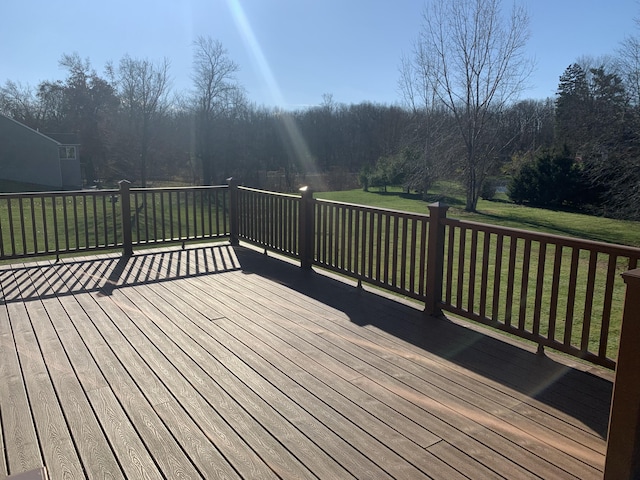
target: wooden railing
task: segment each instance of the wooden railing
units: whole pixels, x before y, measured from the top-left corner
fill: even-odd
[[[446,232],[442,240],[445,250],[442,279],[443,293],[439,303],[442,309],[536,342],[540,346],[547,346],[610,368],[615,368],[616,348],[622,318],[625,287],[620,273],[636,268],[640,253],[640,249],[610,244],[494,226],[445,218],[441,220]]]
[[[237,204],[237,234],[234,232],[233,236],[237,235],[238,238],[270,250],[296,257],[299,256],[300,196],[283,194],[243,187],[237,187]]]
[[[212,187],[160,188],[134,188],[130,190],[130,201],[132,245],[141,245],[182,242],[229,236],[228,190],[226,186]]]
[[[444,310],[507,332],[610,368],[614,368],[624,300],[624,285],[619,274],[637,267],[640,249],[456,220],[446,217],[447,206],[431,205],[429,215],[418,214],[315,199],[309,190],[301,196],[282,194],[236,186],[232,180],[228,186],[205,187],[130,189],[128,182],[122,181],[118,190],[0,194],[0,260],[118,248],[128,256],[139,246],[229,237],[233,245],[242,240],[299,259],[303,268],[318,266],[396,293],[425,302],[425,311],[433,316]]]
[[[63,254],[112,249],[122,249],[127,254],[131,254],[133,246],[177,242],[224,237],[229,235],[228,186],[149,189],[129,189],[129,182],[120,182],[120,189],[36,193],[0,194],[0,260],[4,260],[38,256],[57,256]]]
[[[313,264],[416,299],[424,299],[426,295],[426,260],[429,216],[322,200],[314,200],[315,233],[313,239]]]
[[[638,353],[638,344],[640,340],[640,303],[638,299],[640,295],[640,268],[626,272],[622,275],[627,287],[619,349],[616,367],[615,380],[607,438],[607,448],[604,475],[604,480],[635,479],[640,478],[640,402],[640,357]]]
[[[301,197],[239,188],[240,239],[301,259],[302,267],[318,266],[402,295],[425,302],[425,312],[434,315],[444,310],[538,343],[539,349],[549,347],[609,368],[614,368],[624,300],[624,284],[619,273],[635,268],[640,258],[640,249],[452,219],[446,216],[447,207],[436,204],[430,206],[430,215],[424,215],[316,199],[308,192]]]
[[[11,259],[42,255],[52,255],[121,247],[123,239],[121,224],[121,210],[117,205],[119,198],[119,190],[102,190],[98,191],[5,194],[0,195],[0,259]]]

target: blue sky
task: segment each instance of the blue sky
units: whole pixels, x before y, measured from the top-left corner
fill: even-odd
[[[58,67],[61,54],[77,52],[83,58],[88,57],[99,74],[108,60],[116,62],[125,55],[153,60],[170,59],[174,89],[185,91],[190,87],[192,41],[199,35],[205,35],[221,41],[240,68],[238,79],[245,88],[249,99],[259,105],[295,108],[320,103],[324,93],[332,94],[335,101],[341,103],[368,101],[391,104],[400,102],[397,85],[401,55],[410,53],[421,26],[422,0],[112,0],[100,2],[85,0],[3,0],[0,4],[0,84],[9,79],[36,86],[41,80],[63,79],[66,73]],[[554,95],[559,77],[567,66],[580,57],[613,54],[626,35],[640,35],[634,19],[640,17],[640,4],[635,0],[523,0],[531,16],[531,38],[528,44],[529,55],[536,60],[537,67],[531,79],[532,88],[522,94],[522,98],[543,98]],[[506,10],[512,4],[504,1]]]

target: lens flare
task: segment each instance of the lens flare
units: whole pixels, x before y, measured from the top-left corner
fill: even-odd
[[[276,105],[284,105],[284,98],[272,71],[239,0],[226,0],[237,28],[249,53],[257,65],[261,75],[268,87],[272,98]],[[310,152],[309,148],[292,115],[283,111],[279,117],[283,138],[299,165],[303,167],[305,173],[316,173],[316,163]]]

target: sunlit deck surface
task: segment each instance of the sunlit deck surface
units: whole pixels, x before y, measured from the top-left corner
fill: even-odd
[[[112,254],[0,267],[0,283],[4,300],[0,310],[0,478],[45,466],[51,479],[90,478],[284,478],[344,478],[601,479],[612,382],[610,373],[570,364],[557,356],[536,356],[534,347],[493,335],[455,320],[426,318],[417,305],[391,299],[317,272],[310,272],[247,248],[222,244],[142,251],[128,259]]]

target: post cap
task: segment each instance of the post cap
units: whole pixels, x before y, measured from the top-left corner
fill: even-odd
[[[622,273],[623,280],[628,284],[631,283],[637,284],[640,283],[640,268],[635,268],[637,269],[630,270]]]

